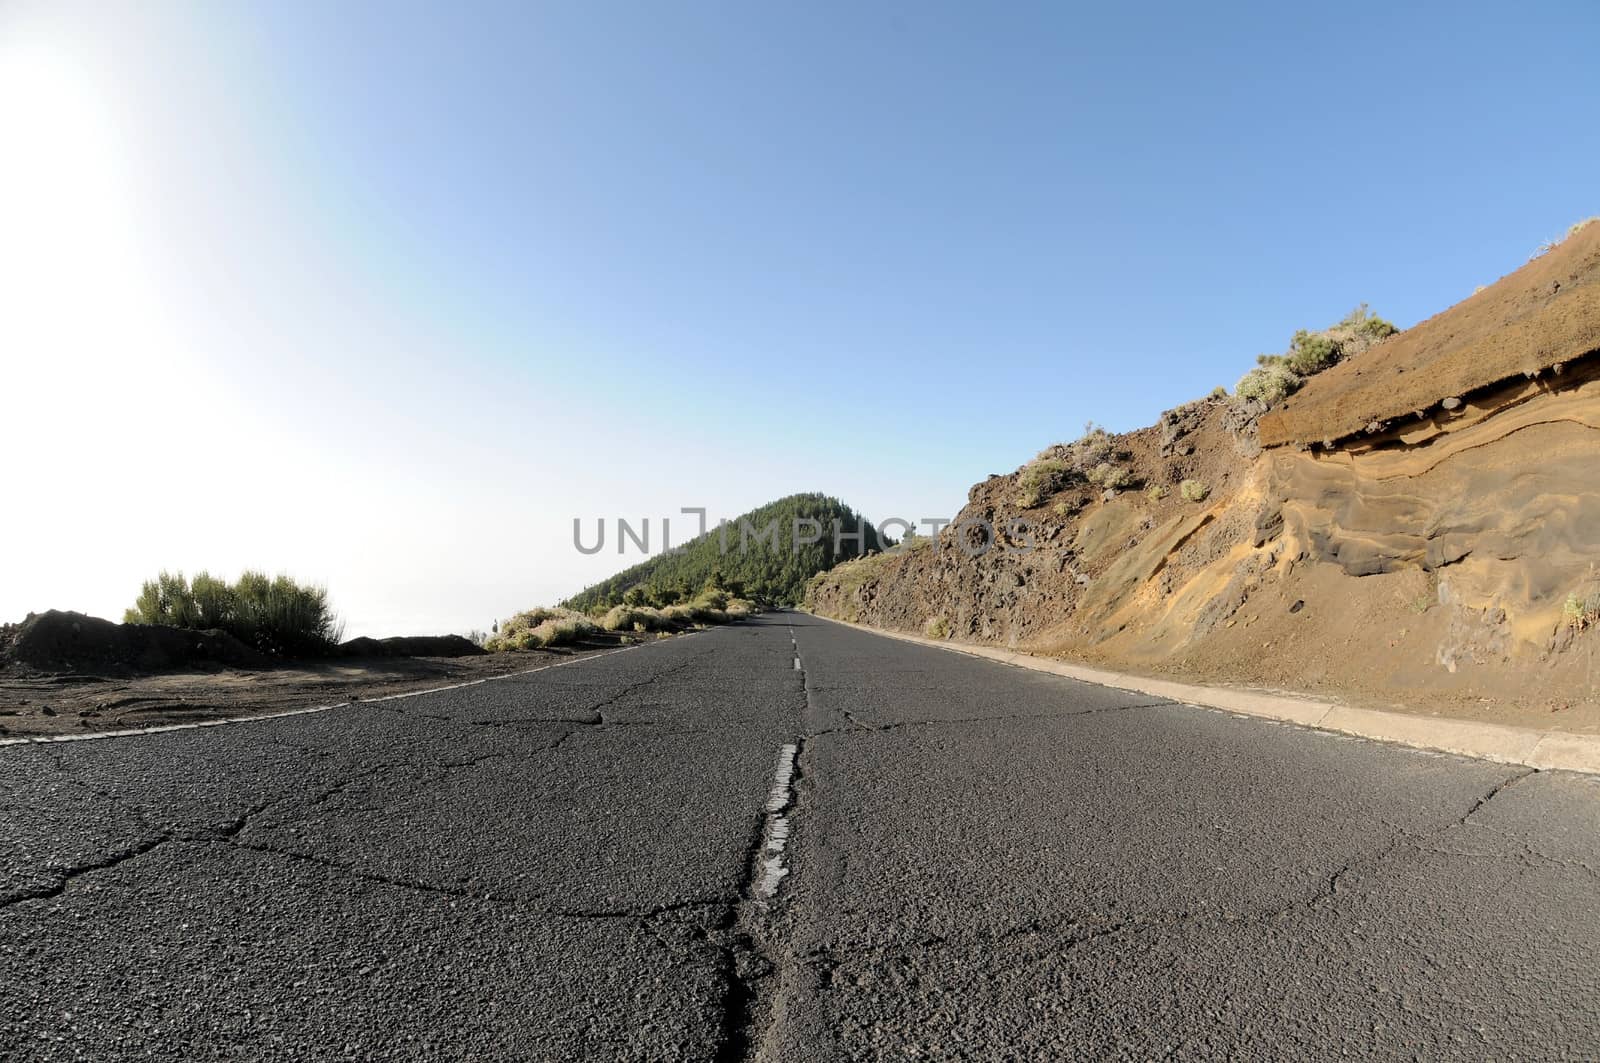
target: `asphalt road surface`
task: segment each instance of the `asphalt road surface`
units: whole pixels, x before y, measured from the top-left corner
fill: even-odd
[[[1424,753],[1177,705],[874,636],[799,614],[780,614],[477,686],[270,721],[106,740],[0,748],[0,1058],[825,1060],[867,1058],[1299,1057],[1596,1058],[1600,1042],[1600,781]]]

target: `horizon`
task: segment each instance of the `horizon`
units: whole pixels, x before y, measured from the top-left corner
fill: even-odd
[[[0,411],[15,440],[0,622],[56,607],[117,619],[157,571],[282,572],[326,586],[350,637],[462,632],[567,597],[643,559],[572,549],[573,519],[675,517],[688,506],[731,518],[795,492],[824,492],[872,519],[954,518],[972,484],[1077,436],[1086,420],[1127,432],[1237,379],[1298,329],[1326,327],[1360,302],[1406,329],[1520,267],[1542,242],[1597,210],[1591,181],[1600,147],[1569,127],[1600,100],[1586,57],[1591,8],[1561,3],[1514,15],[1472,4],[1443,29],[1425,13],[1341,12],[1062,12],[1044,5],[997,13],[940,7],[909,14],[834,6],[730,16],[710,7],[479,7],[468,13],[286,4],[260,9],[17,4],[0,11],[0,124],[18,159],[0,178],[0,279],[15,308],[0,317],[0,346],[11,353]]]

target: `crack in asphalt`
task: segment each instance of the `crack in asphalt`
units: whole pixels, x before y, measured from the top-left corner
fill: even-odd
[[[313,864],[357,880],[420,892],[448,896],[460,899],[470,899],[513,904],[520,900],[516,896],[431,882],[424,879],[411,879],[363,869],[328,858],[258,841],[233,838],[226,841],[232,848],[276,856],[295,861]]]
[[[1016,970],[1060,956],[1062,952],[1100,939],[1156,933],[1176,927],[1213,924],[1266,925],[1336,900],[1340,893],[1340,885],[1351,873],[1405,850],[1462,856],[1509,857],[1521,854],[1483,854],[1453,853],[1421,844],[1426,840],[1471,825],[1472,817],[1510,787],[1539,772],[1535,769],[1524,769],[1500,781],[1473,802],[1462,816],[1419,836],[1402,831],[1384,847],[1355,856],[1334,871],[1310,894],[1280,907],[1256,912],[1198,912],[1185,910],[1096,923],[1094,915],[1072,916],[1051,922],[1036,919],[1012,928],[962,937],[932,934],[915,941],[862,946],[853,944],[849,949],[817,948],[799,960],[832,983],[837,970],[848,962],[873,964],[942,949],[983,950],[986,971]],[[997,965],[999,957],[989,951],[997,945],[1029,941],[1050,942],[1052,948],[1003,967]],[[1553,863],[1578,867],[1592,875],[1597,873],[1586,864],[1549,858]],[[1078,927],[1093,927],[1087,933],[1072,933]]]
[[[461,721],[470,726],[491,728],[514,727],[527,725],[550,726],[591,727],[655,726],[658,722],[653,720],[629,721],[606,721],[602,719],[587,720],[555,717],[526,717],[520,718],[486,719]]]
[[[1529,870],[1541,867],[1558,867],[1581,872],[1588,876],[1600,879],[1600,869],[1584,862],[1554,856],[1536,849],[1524,843],[1518,851],[1470,851],[1432,846],[1417,846],[1418,852],[1467,860],[1493,860],[1513,862]]]
[[[113,868],[142,856],[177,839],[174,834],[163,832],[147,838],[136,844],[115,851],[96,860],[83,863],[55,872],[55,881],[46,886],[23,890],[0,897],[0,912],[25,902],[51,899],[62,895],[71,883],[84,876],[99,871]]]
[[[851,962],[880,968],[893,959],[952,949],[981,950],[984,956],[984,970],[988,973],[1019,970],[1042,960],[1060,957],[1063,953],[1098,940],[1152,927],[1148,921],[1126,920],[1096,925],[1086,918],[1068,917],[1052,922],[1034,920],[1016,927],[963,939],[933,933],[917,941],[837,949],[825,946],[814,949],[798,961],[816,972],[830,989],[838,983],[841,969]],[[1001,966],[995,947],[1026,941],[1050,942],[1052,947],[1047,953],[1028,957],[1009,965]],[[1083,932],[1073,933],[1079,928],[1086,928]]]
[[[638,692],[690,668],[714,652],[707,650],[690,655],[681,662],[654,673],[642,680],[627,684],[610,695],[570,716],[554,717],[512,717],[481,719],[469,719],[447,714],[431,713],[396,705],[368,702],[362,704],[409,718],[429,719],[462,727],[513,727],[529,725],[551,725],[575,727],[650,726],[657,721],[606,721],[603,710]],[[588,720],[581,717],[588,713]]]
[[[806,736],[799,736],[780,751],[776,780],[760,813],[754,823],[741,866],[745,869],[736,901],[729,905],[717,929],[719,969],[724,988],[721,1004],[721,1034],[713,1059],[717,1063],[730,1063],[759,1058],[783,1002],[763,999],[763,989],[776,978],[781,988],[785,971],[792,962],[774,936],[771,914],[778,897],[766,854],[775,841],[780,858],[791,836],[789,816],[798,814]],[[811,706],[802,668],[800,719],[805,720]]]
[[[772,860],[781,860],[793,835],[791,821],[798,818],[804,804],[802,786],[808,774],[808,735],[799,735],[780,751],[778,769],[764,809],[755,824],[744,858],[745,875],[736,904],[730,907],[721,932],[726,941],[721,947],[721,971],[724,984],[722,1037],[713,1058],[718,1063],[765,1058],[768,1041],[785,1012],[785,986],[794,965],[794,955],[781,939],[771,917],[777,899],[777,886],[789,873],[786,869],[775,875]],[[802,665],[800,720],[807,720],[813,708],[806,671]],[[764,990],[775,982],[779,993],[767,1000]],[[795,643],[795,661],[801,660]]]
[[[1307,910],[1335,899],[1340,894],[1340,885],[1354,872],[1364,867],[1379,863],[1402,851],[1423,852],[1428,851],[1424,844],[1428,839],[1441,837],[1451,831],[1466,827],[1477,813],[1510,787],[1537,773],[1539,769],[1527,768],[1516,772],[1498,782],[1476,800],[1459,818],[1419,835],[1399,829],[1389,843],[1375,850],[1354,856],[1330,874],[1319,888],[1308,896],[1277,909],[1262,913],[1235,915],[1222,913],[1209,917],[1212,921],[1239,923],[1254,923],[1283,919],[1300,910]]]
[[[1461,818],[1456,825],[1465,826],[1471,818],[1507,789],[1537,773],[1539,769],[1527,768],[1519,772],[1515,773],[1492,788],[1475,802],[1471,808]]]
[[[423,878],[411,878],[362,868],[329,858],[260,841],[238,839],[234,837],[174,839],[193,843],[220,842],[231,848],[313,865],[351,879],[409,891],[518,907],[533,915],[579,920],[604,920],[648,922],[666,915],[689,910],[726,908],[730,903],[727,898],[693,898],[642,909],[620,908],[564,908],[541,906],[533,899],[520,894],[438,882]]]
[[[810,732],[808,737],[817,737],[835,734],[849,734],[856,730],[877,733],[881,733],[923,727],[1006,722],[1015,721],[1064,719],[1173,705],[1170,701],[1162,700],[1125,705],[1105,706],[1080,710],[1062,710],[1045,713],[1007,714],[971,717],[906,720],[877,724],[863,722],[845,709],[837,710],[853,724],[854,728],[826,728]]]
[[[591,706],[587,710],[595,716],[594,725],[606,725],[603,710],[616,704],[635,693],[648,688],[671,676],[677,675],[699,662],[712,655],[714,651],[709,649],[700,653],[692,654],[679,664],[655,673],[643,680],[627,685],[612,695]]]
[[[1422,842],[1429,838],[1440,837],[1450,831],[1466,827],[1477,813],[1510,787],[1537,773],[1537,769],[1527,768],[1514,773],[1497,783],[1476,800],[1461,817],[1420,837],[1401,830],[1388,845],[1374,852],[1356,856],[1329,876],[1323,888],[1309,898],[1285,908],[1274,914],[1282,916],[1297,908],[1308,908],[1337,896],[1341,882],[1352,872],[1362,866],[1377,863],[1407,848],[1416,851],[1425,851]]]
[[[393,770],[397,765],[385,763],[368,767],[364,770],[359,770],[348,776],[338,779],[331,785],[324,788],[322,792],[298,806],[300,813],[308,813],[336,797],[341,796],[352,786],[373,779],[386,771]]]
[[[408,710],[404,706],[378,701],[368,701],[352,700],[349,704],[353,707],[363,707],[400,716],[409,719],[425,719],[441,722],[454,724],[462,722],[457,718],[446,714],[431,713],[419,710]]]
[[[764,845],[767,817],[763,814],[756,821],[742,864],[746,869],[737,900],[726,908],[718,928],[719,972],[724,988],[721,1004],[721,1035],[713,1060],[717,1063],[733,1063],[751,1058],[752,1048],[758,1044],[759,985],[772,975],[774,965],[762,943],[758,917],[753,910],[755,885],[759,875],[761,852]]]
[[[208,831],[158,830],[134,844],[113,851],[96,859],[80,863],[53,872],[55,881],[46,886],[23,890],[0,897],[0,911],[29,901],[48,900],[62,895],[74,881],[87,875],[114,868],[148,854],[168,844],[203,840],[230,841],[247,826],[250,819],[267,807],[271,803],[265,802],[250,807],[230,821]]]
[[[367,781],[391,770],[413,767],[403,762],[383,762],[338,779],[312,796],[288,795],[253,803],[225,823],[209,829],[183,830],[155,826],[141,809],[82,780],[64,764],[59,753],[53,755],[66,783],[82,788],[126,810],[142,829],[152,832],[137,843],[114,850],[109,854],[62,869],[49,871],[55,880],[50,884],[0,896],[0,911],[28,901],[52,899],[64,893],[70,883],[85,875],[106,870],[146,854],[170,842],[224,842],[243,848],[252,848],[324,863],[331,867],[339,866],[329,861],[239,838],[255,818],[275,808],[290,807],[303,815],[358,783]],[[544,748],[494,751],[462,760],[442,762],[414,784],[413,791],[433,785],[457,771],[496,759],[520,755],[535,755],[553,750],[571,735],[571,731]],[[284,819],[279,826],[297,822],[297,818]]]

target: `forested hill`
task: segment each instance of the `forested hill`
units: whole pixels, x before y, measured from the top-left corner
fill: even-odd
[[[714,528],[674,550],[636,564],[570,598],[563,605],[578,610],[623,603],[663,605],[694,596],[715,576],[729,591],[773,604],[797,604],[810,577],[842,561],[885,547],[867,519],[836,498],[818,493],[803,493],[776,500],[729,521],[724,529]],[[841,530],[837,552],[834,532],[836,520]],[[847,538],[860,531],[861,539]]]

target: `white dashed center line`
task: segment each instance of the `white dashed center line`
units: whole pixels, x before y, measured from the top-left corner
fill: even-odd
[[[787,813],[793,801],[793,778],[798,745],[790,742],[780,749],[778,764],[765,809],[767,817],[761,861],[761,876],[757,888],[758,896],[771,899],[777,892],[782,880],[789,872],[785,864],[785,852],[790,832],[790,825]]]

